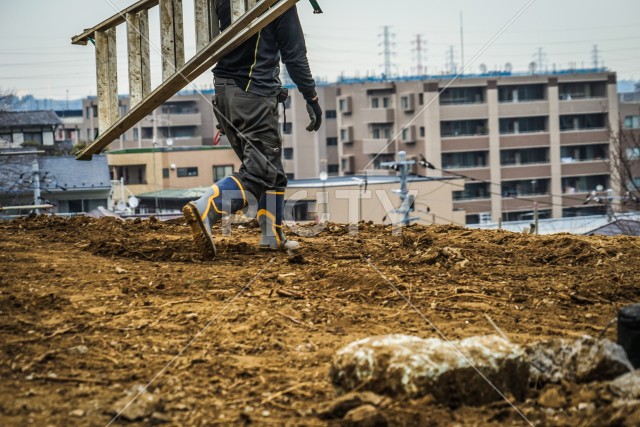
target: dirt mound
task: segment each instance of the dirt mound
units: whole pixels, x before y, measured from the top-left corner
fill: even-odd
[[[362,223],[354,236],[347,225],[329,224],[316,236],[307,228],[297,255],[256,251],[260,233],[255,222],[233,227],[227,237],[217,228],[218,257],[211,262],[195,251],[186,225],[181,221],[39,217],[0,222],[0,425],[106,425],[118,408],[113,407],[131,388],[152,381],[150,391],[164,403],[147,422],[169,422],[173,425],[243,425],[326,425],[317,416],[317,408],[336,397],[329,380],[329,366],[336,349],[365,336],[399,333],[426,338],[436,336],[435,327],[451,340],[496,332],[491,321],[514,342],[525,344],[554,336],[575,337],[587,334],[615,339],[615,327],[607,328],[620,306],[640,301],[640,240],[634,237],[536,236],[498,231],[472,230],[454,226],[408,227],[397,237],[389,227]],[[427,399],[388,401],[382,412],[395,425],[528,425],[524,418],[538,425],[610,425],[637,415],[637,408],[616,408],[605,384],[584,385],[562,384],[554,387],[560,403],[549,406],[550,385],[538,390],[533,384],[527,400],[516,404],[520,413],[505,402],[453,409],[435,405]]]

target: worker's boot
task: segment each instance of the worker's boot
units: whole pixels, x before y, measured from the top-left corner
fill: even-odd
[[[187,222],[191,227],[195,243],[199,250],[213,258],[216,254],[216,250],[211,230],[212,226],[223,217],[236,212],[242,209],[246,206],[246,196],[243,188],[239,181],[233,176],[229,176],[219,181],[213,185],[198,199],[189,203],[182,208],[182,212]]]
[[[260,225],[261,231],[260,249],[277,251],[280,250],[294,250],[299,248],[299,242],[286,239],[283,230],[282,223],[284,212],[284,189],[278,189],[276,190],[270,190],[265,193],[259,201],[257,218]]]

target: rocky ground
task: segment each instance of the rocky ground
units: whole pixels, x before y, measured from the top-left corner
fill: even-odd
[[[354,341],[371,335],[402,334],[425,338],[440,337],[436,329],[451,341],[500,332],[521,346],[551,338],[576,338],[585,334],[616,340],[616,325],[611,323],[621,306],[640,301],[640,239],[631,237],[535,236],[497,231],[479,231],[450,226],[409,227],[398,237],[387,227],[361,224],[358,236],[351,236],[347,226],[330,225],[318,236],[299,238],[304,248],[295,255],[258,252],[259,231],[254,223],[234,228],[228,238],[218,234],[219,254],[213,262],[195,253],[187,226],[181,221],[94,219],[82,217],[69,219],[42,217],[0,222],[0,425],[150,425],[340,425],[343,421],[323,419],[319,414],[337,397],[328,372],[336,351]],[[638,405],[620,403],[606,382],[579,383],[564,381],[557,384],[530,384],[526,398],[513,406],[502,400],[480,406],[451,407],[437,403],[431,396],[384,398],[377,408],[390,425],[426,426],[543,425],[588,426],[640,424]],[[112,419],[147,384],[149,389],[121,417]]]

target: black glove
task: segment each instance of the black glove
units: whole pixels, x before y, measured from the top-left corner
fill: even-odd
[[[314,131],[318,131],[321,126],[322,122],[322,110],[318,102],[317,98],[314,100],[308,102],[306,106],[310,119],[310,123],[306,129],[306,130],[310,132]]]

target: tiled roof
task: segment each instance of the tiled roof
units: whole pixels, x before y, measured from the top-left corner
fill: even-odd
[[[4,128],[28,126],[53,126],[62,124],[60,118],[56,115],[54,111],[27,111],[25,112],[6,112],[0,113],[0,128]]]

